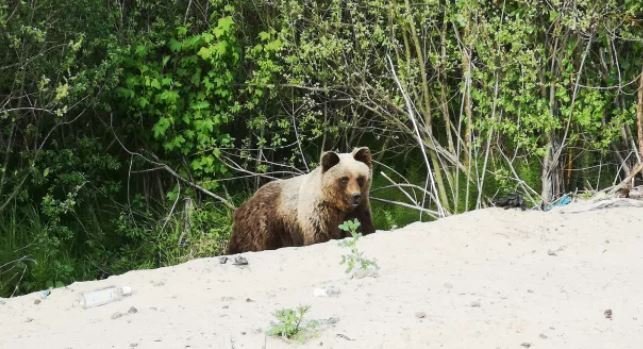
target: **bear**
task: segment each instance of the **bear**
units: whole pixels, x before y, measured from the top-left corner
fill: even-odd
[[[269,182],[258,189],[253,196],[235,210],[231,237],[228,245],[227,254],[233,254],[251,251],[273,250],[284,247],[304,246],[349,236],[338,227],[346,220],[357,219],[361,224],[359,230],[364,235],[375,232],[372,221],[369,197],[372,175],[372,157],[368,147],[359,147],[348,153],[324,152],[320,158],[320,165],[309,173],[291,178]]]

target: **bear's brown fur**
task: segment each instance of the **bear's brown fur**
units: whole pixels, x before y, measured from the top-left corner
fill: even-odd
[[[326,152],[322,154],[319,167],[307,174],[284,180],[273,181],[263,186],[247,201],[235,211],[232,235],[228,247],[229,254],[251,251],[270,250],[290,246],[301,246],[346,237],[346,233],[340,230],[338,226],[346,220],[356,218],[361,222],[360,233],[369,234],[375,231],[372,223],[369,199],[369,192],[371,181],[372,163],[370,151],[367,147],[356,148],[352,153]]]

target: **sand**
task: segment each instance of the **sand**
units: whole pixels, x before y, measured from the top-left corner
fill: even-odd
[[[333,241],[313,246],[243,254],[250,263],[244,267],[220,263],[218,258],[204,258],[167,268],[135,271],[98,281],[76,283],[64,288],[55,289],[44,299],[37,293],[0,301],[0,348],[278,348],[295,347],[342,348],[643,348],[643,209],[640,201],[622,199],[595,203],[577,203],[547,212],[490,208],[450,217],[429,223],[415,223],[395,231],[381,231],[363,238],[357,244],[365,256],[376,260],[380,268],[377,276],[351,279],[339,262],[346,250]],[[311,306],[304,319],[319,321],[317,328],[303,344],[265,335],[279,308],[293,308],[299,305]],[[86,310],[74,303],[80,292],[111,285],[132,287],[134,293],[120,301]],[[325,286],[339,291],[338,295],[324,297],[319,295]]]

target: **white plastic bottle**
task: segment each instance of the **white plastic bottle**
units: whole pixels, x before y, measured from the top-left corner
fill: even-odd
[[[89,308],[103,305],[111,302],[120,300],[126,296],[132,295],[132,291],[131,287],[125,286],[120,287],[116,286],[111,286],[105,288],[89,291],[81,293],[80,298],[80,305],[85,309]]]

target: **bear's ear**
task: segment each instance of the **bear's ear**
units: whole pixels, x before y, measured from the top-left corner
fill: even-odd
[[[361,148],[357,148],[352,151],[353,158],[356,160],[365,163],[370,169],[372,166],[372,160],[371,153],[368,147],[359,147]]]
[[[334,166],[339,163],[340,159],[337,153],[336,153],[332,151],[327,151],[327,152],[322,153],[320,162],[322,167],[322,173],[324,173]]]

